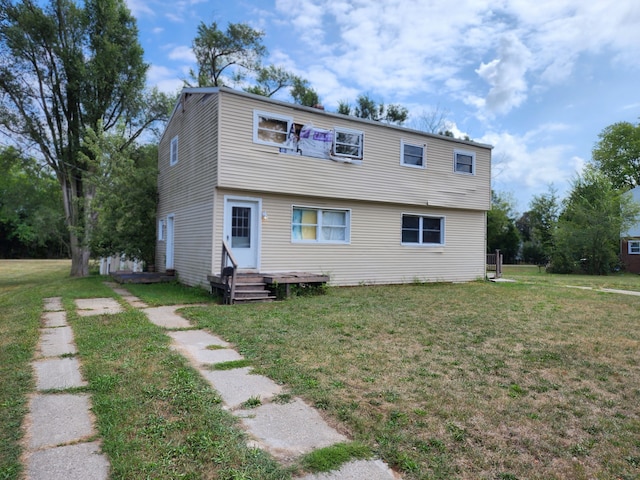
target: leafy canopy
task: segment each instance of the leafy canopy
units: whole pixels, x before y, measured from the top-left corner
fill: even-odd
[[[592,152],[592,160],[593,166],[605,175],[611,181],[614,188],[627,190],[640,185],[640,123],[635,125],[628,122],[619,122],[605,128],[599,135],[599,140]]]

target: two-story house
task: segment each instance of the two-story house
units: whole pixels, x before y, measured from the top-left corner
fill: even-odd
[[[173,268],[186,285],[206,285],[208,275],[220,275],[223,239],[230,248],[240,270],[275,273],[300,272],[328,275],[332,285],[341,285],[468,281],[485,277],[486,212],[490,207],[490,146],[305,107],[221,87],[217,88],[186,88],[182,92],[159,145],[159,196],[156,264],[160,271]]]

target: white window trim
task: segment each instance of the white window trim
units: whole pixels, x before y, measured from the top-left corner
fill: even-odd
[[[474,176],[476,173],[476,156],[475,152],[464,150],[454,150],[453,161],[453,171],[458,174]],[[461,155],[472,156],[472,173],[457,170],[457,155]]]
[[[287,142],[280,143],[274,142],[270,142],[260,139],[258,135],[259,125],[259,117],[261,116],[287,122],[287,129],[285,133],[287,136],[290,130],[293,123],[293,118],[286,116],[272,113],[264,111],[254,110],[253,131],[253,139],[254,143],[274,146],[279,147],[283,147]]]
[[[427,247],[431,248],[438,247],[444,247],[446,243],[446,217],[441,215],[422,214],[405,212],[401,214],[400,225],[400,233],[401,245],[405,246],[416,247]],[[419,225],[421,225],[419,238],[419,242],[402,242],[402,220],[404,216],[408,216],[424,218],[430,218],[439,219],[441,223],[441,243],[423,243],[422,240],[422,219]]]
[[[339,127],[334,127],[333,149],[332,156],[351,159],[362,161],[364,152],[364,132],[362,131],[347,128]],[[357,156],[350,155],[337,153],[336,149],[336,145],[338,133],[355,134],[360,136],[359,155]]]
[[[350,235],[351,231],[351,209],[331,208],[327,208],[314,206],[292,205],[291,210],[291,220],[290,224],[291,230],[291,242],[298,244],[320,244],[343,245],[347,245],[351,243],[351,239]],[[293,213],[294,209],[316,210],[316,212],[329,211],[343,212],[346,213],[346,221],[345,240],[325,240],[318,238],[322,227],[322,223],[321,221],[322,215],[318,215],[318,222],[317,226],[316,239],[314,240],[295,239],[293,235]]]
[[[164,219],[160,219],[158,223],[158,241],[165,241],[165,237],[166,233],[165,228],[166,228]]]
[[[170,146],[170,163],[169,161],[170,166],[173,166],[177,164],[179,160],[178,155],[178,149],[179,145],[178,140],[178,136],[176,135],[171,139]]]
[[[631,255],[640,255],[640,244],[640,240],[628,240],[628,254]],[[637,252],[632,251],[632,244],[636,245],[635,249],[639,249]]]
[[[412,168],[425,169],[426,167],[426,160],[427,144],[422,144],[401,140],[400,163],[403,167],[404,166]],[[422,158],[422,165],[417,165],[405,163],[405,145],[422,148],[423,149]]]

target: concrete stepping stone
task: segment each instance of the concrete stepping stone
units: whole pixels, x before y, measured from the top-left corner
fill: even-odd
[[[89,396],[82,394],[36,394],[30,401],[28,428],[29,447],[34,450],[47,446],[54,446],[65,443],[74,442],[94,434],[93,426],[89,412],[90,406]]]
[[[28,480],[108,480],[110,466],[106,456],[100,453],[100,446],[98,442],[90,442],[47,449],[35,452],[28,457],[26,471]]]
[[[338,470],[330,472],[326,472],[315,474],[310,474],[300,478],[297,480],[361,480],[365,479],[370,480],[397,480],[402,478],[394,472],[381,460],[356,460],[345,464]]]
[[[347,438],[329,426],[322,418],[316,410],[308,406],[301,400],[296,398],[292,402],[284,404],[269,403],[253,409],[241,410],[234,412],[240,419],[250,434],[256,439],[259,446],[268,451],[275,457],[283,461],[289,461],[312,450],[325,447],[342,442],[348,442]]]
[[[176,310],[185,306],[175,305],[173,306],[167,306],[147,308],[143,310],[144,312],[152,323],[163,328],[188,328],[192,327],[191,323],[176,313]]]
[[[42,357],[54,357],[66,354],[73,354],[77,352],[74,342],[73,333],[71,327],[67,326],[63,327],[43,329],[40,339],[40,352]]]
[[[219,347],[230,348],[231,345],[218,337],[204,330],[187,330],[183,331],[168,332],[168,335],[178,344],[190,350],[200,350],[205,349],[209,346],[214,345]]]
[[[282,392],[282,387],[263,375],[254,375],[250,374],[251,367],[245,367],[237,369],[216,371],[202,369],[201,373],[207,381],[209,381],[220,395],[228,408],[233,409],[241,406],[242,403],[253,397],[263,400],[269,399]]]
[[[93,298],[91,299],[76,299],[75,302],[78,312],[77,313],[81,316],[88,316],[110,314],[115,314],[123,312],[123,308],[117,300],[113,298]]]
[[[44,301],[44,310],[47,311],[60,311],[64,310],[62,303],[62,298],[60,297],[53,297],[49,298],[45,298]]]
[[[50,359],[40,360],[33,363],[37,378],[36,385],[37,390],[58,389],[64,389],[74,387],[79,387],[88,385],[82,379],[80,371],[80,365],[77,358],[52,358]]]
[[[51,311],[49,312],[45,312],[42,317],[44,321],[45,327],[50,328],[66,326],[67,325],[66,318],[66,311]]]

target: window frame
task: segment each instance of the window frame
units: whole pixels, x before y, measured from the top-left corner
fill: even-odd
[[[288,116],[259,110],[254,110],[253,113],[254,117],[253,126],[253,139],[254,143],[279,147],[286,147],[289,133],[293,124],[293,118]],[[285,134],[285,141],[281,143],[268,141],[264,140],[259,137],[259,130],[270,131],[272,130],[262,129],[259,128],[260,122],[260,117],[264,117],[264,118],[287,122],[287,127],[285,132],[281,132]]]
[[[297,205],[292,205],[291,212],[291,243],[302,244],[320,244],[347,245],[351,243],[351,239],[350,235],[351,231],[351,209],[331,208]],[[324,212],[339,212],[345,214],[345,222],[344,226],[345,232],[345,240],[327,240],[323,239],[321,234],[323,226],[322,219]],[[316,222],[314,225],[316,229],[316,239],[299,239],[294,237],[294,226],[302,226],[306,225],[301,223],[294,223],[294,214],[295,210],[307,210],[316,212]]]
[[[179,159],[178,153],[179,147],[178,135],[176,135],[171,139],[170,146],[170,152],[169,165],[172,166],[176,165],[178,163]]]
[[[640,255],[640,240],[628,240],[627,244],[628,248],[628,254],[631,255]]]
[[[442,215],[421,214],[409,213],[401,213],[401,245],[406,246],[433,247],[441,247],[445,246],[445,239],[446,217]],[[424,230],[423,225],[425,217],[427,219],[435,219],[440,221],[440,243],[427,242],[423,242],[423,238]],[[405,217],[410,217],[419,218],[418,242],[403,241],[403,234],[405,230],[404,223]]]
[[[357,130],[341,127],[333,127],[334,134],[332,150],[332,154],[336,157],[359,160],[363,160],[364,146],[364,131]],[[352,135],[358,135],[360,140],[359,145],[347,143],[340,142],[340,145],[351,146],[358,146],[358,155],[355,156],[351,154],[338,153],[337,149],[338,143],[338,137],[339,133],[347,134]]]
[[[454,173],[473,176],[476,174],[476,156],[475,152],[466,150],[456,149],[454,152],[453,161],[453,165]],[[464,171],[458,169],[458,155],[471,156],[471,172]]]
[[[409,141],[401,140],[400,163],[403,166],[413,168],[426,169],[427,143],[422,144],[414,143]],[[409,146],[423,149],[422,150],[422,164],[418,165],[405,162],[405,146]]]

